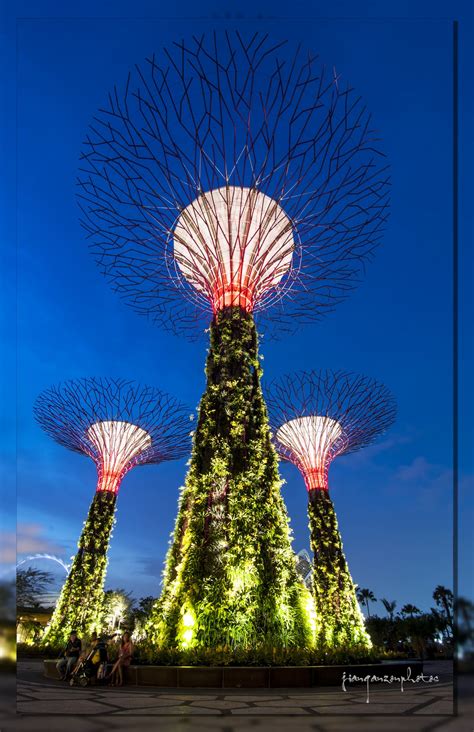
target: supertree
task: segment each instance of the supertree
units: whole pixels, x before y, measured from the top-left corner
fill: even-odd
[[[353,285],[363,263],[379,242],[388,211],[388,173],[363,103],[333,70],[330,74],[312,55],[257,34],[245,40],[237,33],[221,33],[177,43],[158,60],[154,55],[130,74],[123,89],[114,88],[104,108],[98,111],[85,141],[78,184],[82,221],[101,269],[127,302],[156,322],[174,329],[211,322],[206,387],[200,406],[191,463],[166,564],[162,595],[153,614],[149,633],[160,643],[175,645],[254,645],[259,641],[282,645],[307,643],[311,630],[305,607],[308,602],[296,571],[287,515],[281,496],[276,453],[271,443],[267,414],[260,386],[261,373],[254,316],[276,318],[283,327],[293,327],[298,319],[315,320],[346,296]]]
[[[314,556],[312,585],[318,624],[316,641],[320,647],[353,646],[371,646],[371,641],[365,629],[364,620],[358,604],[355,589],[344,554],[334,506],[329,494],[328,470],[335,457],[358,450],[371,443],[394,422],[396,414],[395,400],[387,388],[373,379],[347,372],[311,371],[286,376],[268,386],[267,397],[275,445],[281,457],[295,464],[303,475],[308,495],[308,508],[311,548]]]
[[[78,549],[59,597],[52,617],[43,637],[43,643],[59,643],[66,639],[72,626],[82,633],[100,630],[108,547],[113,527],[118,492],[125,474],[134,466],[176,459],[186,454],[189,448],[190,426],[190,415],[184,406],[168,395],[155,388],[120,379],[102,378],[84,378],[68,381],[45,390],[37,399],[34,408],[36,418],[43,429],[56,441],[69,449],[92,458],[96,465],[98,477],[96,491],[78,543]]]

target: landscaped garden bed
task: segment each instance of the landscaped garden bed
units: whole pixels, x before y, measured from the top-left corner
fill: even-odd
[[[423,662],[417,659],[412,660],[359,664],[316,666],[273,666],[269,667],[241,666],[168,666],[132,665],[127,669],[125,679],[128,684],[140,686],[156,686],[166,688],[311,688],[323,686],[337,686],[342,684],[343,674],[364,677],[368,675],[380,677],[393,675],[407,677],[410,667],[412,679],[423,671]],[[58,678],[56,667],[57,660],[44,660],[45,675],[50,678]]]

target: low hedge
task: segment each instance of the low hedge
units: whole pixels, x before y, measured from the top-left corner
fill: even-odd
[[[226,647],[214,649],[200,648],[185,650],[174,648],[161,649],[146,643],[140,643],[135,646],[133,662],[138,665],[197,666],[288,666],[338,665],[352,663],[373,663],[379,660],[380,654],[377,650],[369,651],[363,647],[359,649],[340,649],[323,652],[308,648],[299,649],[269,648],[264,646],[247,649],[233,649]]]
[[[260,647],[236,650],[225,647],[214,649],[199,648],[186,650],[158,648],[146,642],[135,644],[132,663],[136,665],[179,666],[259,666],[310,666],[359,664],[407,658],[403,654],[385,651],[376,647],[368,651],[363,647],[346,649],[342,648],[323,651],[312,648],[292,649]],[[18,658],[28,657],[56,659],[59,655],[62,649],[52,646],[43,647],[19,644],[17,650]],[[118,646],[114,644],[109,647],[109,660],[113,661],[117,657]]]

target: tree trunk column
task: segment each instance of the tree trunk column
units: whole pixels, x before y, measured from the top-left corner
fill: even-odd
[[[94,630],[100,632],[104,582],[107,564],[107,553],[113,526],[117,495],[109,491],[97,491],[91,504],[85,524],[78,543],[78,549],[63,587],[53,615],[41,642],[52,644],[61,644],[67,641],[71,629],[76,629],[80,635],[89,635]]]
[[[365,623],[357,600],[355,586],[352,580],[344,554],[334,506],[327,489],[313,489],[308,492],[309,501],[308,508],[311,548],[314,554],[313,569],[313,591],[319,627],[316,642],[323,647],[333,648],[340,646],[372,646],[370,638],[365,629]]]
[[[219,646],[250,647],[265,643],[275,646],[305,646],[311,642],[311,627],[306,608],[307,592],[297,573],[289,529],[289,521],[281,495],[277,456],[271,441],[269,424],[260,384],[257,335],[252,315],[237,307],[228,307],[218,313],[211,326],[211,338],[206,370],[207,386],[200,405],[190,467],[180,505],[173,542],[168,555],[162,594],[152,612],[148,626],[149,637],[159,644],[184,648],[197,646],[213,648]]]

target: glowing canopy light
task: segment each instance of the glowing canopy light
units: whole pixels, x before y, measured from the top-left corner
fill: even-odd
[[[257,303],[271,296],[271,292],[290,268],[294,249],[292,224],[281,208],[273,199],[254,188],[233,187],[229,186],[212,190],[198,197],[182,211],[174,230],[174,255],[181,272],[190,284],[210,301],[214,312],[224,307],[237,305],[251,312]]]
[[[96,464],[99,478],[97,490],[117,492],[121,478],[130,468],[139,464],[159,463],[184,456],[189,451],[189,412],[183,405],[160,390],[121,379],[102,378],[84,378],[69,381],[45,390],[37,399],[34,410],[36,418],[44,430],[61,445],[92,458]]]
[[[117,492],[122,478],[129,469],[133,466],[135,458],[151,447],[152,441],[148,432],[136,425],[121,421],[98,421],[87,430],[87,435],[102,458],[102,462],[98,465],[99,475],[97,491],[106,491]]]
[[[327,475],[329,464],[331,460],[331,449],[342,433],[342,429],[339,423],[331,417],[313,415],[296,418],[283,424],[276,433],[276,440],[291,451],[304,477],[308,491],[315,489],[327,489]]]
[[[340,371],[320,370],[322,371],[298,372],[274,382],[267,390],[267,402],[277,450],[282,458],[294,463],[303,474],[308,491],[328,488],[328,469],[333,459],[338,455],[355,451],[370,444],[394,422],[396,414],[396,403],[394,397],[384,385],[366,376]]]

